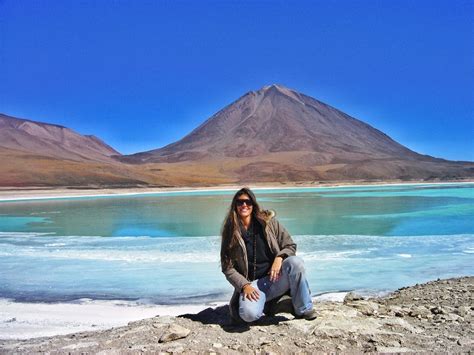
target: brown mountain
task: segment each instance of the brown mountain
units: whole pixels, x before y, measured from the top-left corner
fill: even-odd
[[[100,161],[109,162],[114,161],[111,156],[121,154],[95,136],[89,135],[83,136],[63,126],[22,119],[0,114],[0,147],[27,152],[33,152],[38,155],[78,161]]]
[[[449,179],[474,176],[474,163],[464,162],[452,162],[419,154],[398,143],[382,132],[320,101],[280,85],[272,85],[246,94],[214,115],[181,140],[159,149],[120,157],[121,161],[132,163],[154,163],[166,170],[180,169],[186,165],[194,167],[193,174],[197,176],[201,173],[212,171],[218,176],[233,182],[343,180],[366,179]]]
[[[474,162],[454,162],[419,154],[403,146],[373,127],[315,99],[279,85],[271,85],[243,96],[214,115],[181,140],[159,149],[127,156],[123,156],[96,137],[80,135],[66,127],[0,115],[0,186],[79,186],[83,187],[130,186],[200,186],[222,184],[238,184],[262,182],[300,182],[313,183],[318,181],[410,179],[436,180],[474,179]]]
[[[95,136],[83,136],[63,126],[16,118],[0,114],[0,186],[22,187],[27,186],[115,186],[147,185],[151,183],[159,184],[160,180],[154,173],[118,162],[112,156],[121,154]]]

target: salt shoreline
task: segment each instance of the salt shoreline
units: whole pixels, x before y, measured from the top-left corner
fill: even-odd
[[[224,306],[228,302],[211,302],[199,304],[165,305],[145,304],[133,301],[113,300],[108,301],[85,299],[69,302],[46,303],[42,302],[17,302],[7,299],[0,299],[0,340],[27,339],[69,334],[81,331],[88,331],[103,330],[126,325],[130,322],[137,321],[157,316],[177,316],[190,313],[198,313],[206,308]],[[347,292],[334,292],[321,294],[312,298],[317,302],[342,302]]]
[[[228,192],[236,191],[244,185],[217,185],[212,187],[200,187],[146,188],[120,188],[98,189],[77,189],[55,188],[48,189],[32,187],[21,189],[0,188],[0,202],[8,202],[36,200],[59,199],[107,197],[114,196],[137,196],[151,194],[157,194],[207,192],[213,192],[215,191]],[[433,185],[443,185],[474,184],[474,181],[468,180],[463,181],[435,182],[416,181],[406,182],[368,182],[364,183],[358,182],[348,182],[321,184],[252,184],[245,185],[255,190],[269,190],[276,189],[281,190],[296,189],[338,188],[355,187],[362,187],[369,186],[373,187],[394,186]]]
[[[402,288],[384,297],[367,299],[351,293],[346,296],[343,302],[314,302],[319,317],[313,321],[298,319],[285,312],[262,318],[259,322],[249,325],[230,324],[227,306],[206,309],[196,314],[187,314],[179,317],[159,316],[129,323],[125,326],[104,330],[24,340],[0,340],[0,352],[5,354],[30,353],[137,353],[179,353],[190,354],[213,353],[220,354],[261,353],[284,354],[293,353],[306,354],[336,352],[352,353],[371,352],[393,353],[410,352],[437,352],[468,353],[474,351],[474,305],[474,276],[433,281]]]
[[[0,299],[0,340],[11,339],[27,339],[68,334],[83,331],[103,330],[125,325],[130,322],[158,316],[176,316],[186,313],[197,313],[210,306],[219,306],[223,303],[217,303],[193,305],[168,305],[138,304],[134,302],[118,300],[106,301],[84,299],[76,302],[47,303],[37,302],[16,302],[5,299]]]

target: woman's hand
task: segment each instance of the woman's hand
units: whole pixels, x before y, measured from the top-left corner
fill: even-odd
[[[271,282],[275,282],[278,281],[281,275],[281,270],[283,259],[283,258],[279,256],[275,257],[275,258],[270,270],[270,280]]]
[[[249,283],[250,284],[248,284],[244,286],[242,291],[244,295],[243,297],[246,298],[251,301],[256,301],[258,300],[260,296],[259,294],[259,290],[255,288]]]

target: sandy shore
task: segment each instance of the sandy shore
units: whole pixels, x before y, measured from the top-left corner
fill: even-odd
[[[0,201],[9,201],[64,198],[83,197],[120,196],[128,196],[150,194],[171,193],[205,191],[235,191],[241,188],[243,185],[220,185],[216,186],[188,187],[151,188],[147,187],[137,188],[100,188],[96,189],[90,188],[39,188],[35,187],[23,188],[16,188],[0,187]],[[249,184],[247,186],[253,189],[291,189],[295,188],[342,187],[377,186],[390,186],[426,184],[427,185],[444,185],[465,183],[474,184],[473,180],[458,180],[460,181],[438,182],[412,181],[408,182],[397,181],[375,182],[363,182],[359,181],[332,183],[301,183]]]
[[[196,314],[188,314],[177,317],[161,316],[129,323],[125,326],[106,330],[27,340],[0,340],[0,352],[5,354],[16,353],[78,353],[85,354],[100,353],[115,354],[144,352],[149,353],[207,353],[226,354],[241,353],[274,354],[332,352],[435,352],[465,353],[474,352],[474,329],[473,325],[474,303],[474,277],[440,280],[401,289],[383,298],[365,299],[351,293],[345,296],[344,302],[316,300],[315,306],[320,316],[314,321],[295,319],[288,311],[284,301],[280,312],[272,316],[266,316],[253,325],[237,325],[230,323],[227,307],[208,308]]]

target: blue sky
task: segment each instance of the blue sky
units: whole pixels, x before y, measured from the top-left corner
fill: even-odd
[[[381,130],[399,142],[418,152],[453,160],[474,160],[474,6],[471,0],[421,1],[362,0],[344,1],[170,1],[119,1],[45,1],[0,0],[0,112],[14,116],[64,125],[80,133],[97,135],[122,153],[131,153],[157,148],[180,139],[210,116],[248,91],[273,83],[279,83],[319,99]]]

